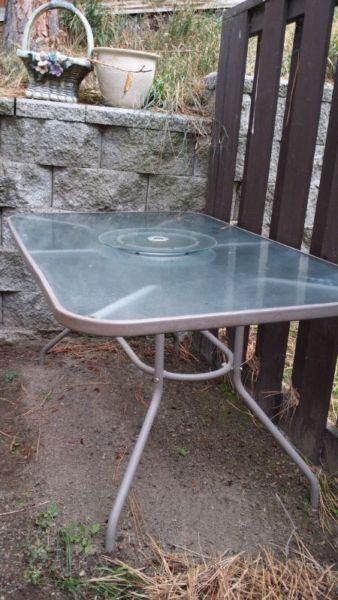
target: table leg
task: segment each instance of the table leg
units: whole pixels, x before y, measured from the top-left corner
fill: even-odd
[[[144,421],[121,484],[118,491],[109,519],[106,534],[106,542],[105,547],[107,552],[113,552],[115,545],[115,540],[117,527],[120,516],[127,497],[145,446],[149,436],[151,428],[158,411],[162,397],[163,389],[164,353],[164,334],[158,334],[156,338],[155,368],[154,373],[154,380],[155,384],[152,399]]]
[[[285,436],[272,422],[247,391],[242,382],[241,375],[241,369],[244,334],[244,327],[236,327],[233,371],[234,375],[234,385],[236,390],[251,410],[265,426],[279,444],[293,460],[308,480],[310,484],[311,494],[311,506],[314,511],[318,509],[320,494],[318,480],[312,471]]]
[[[57,335],[51,340],[43,346],[39,354],[39,364],[44,366],[46,354],[60,341],[65,337],[72,331],[66,327],[64,330]]]

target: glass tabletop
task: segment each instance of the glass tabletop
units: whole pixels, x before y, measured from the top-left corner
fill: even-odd
[[[74,327],[84,331],[103,331],[104,323],[108,333],[124,334],[149,333],[178,330],[182,328],[202,329],[207,327],[245,324],[338,315],[338,267],[202,214],[114,212],[110,213],[85,213],[23,214],[10,217],[10,226],[26,259],[50,300],[57,318],[69,327],[69,318],[75,318],[77,325],[93,322],[102,324],[100,330],[92,326]]]

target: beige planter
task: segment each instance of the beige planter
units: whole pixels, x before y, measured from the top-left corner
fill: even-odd
[[[101,92],[104,99],[107,104],[112,106],[126,108],[140,108],[144,105],[154,80],[155,71],[158,55],[140,51],[125,49],[97,47],[94,50],[93,60]]]

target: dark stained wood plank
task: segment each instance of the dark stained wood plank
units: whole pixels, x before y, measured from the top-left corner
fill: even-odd
[[[289,330],[289,323],[276,323],[258,327],[256,349],[255,354],[259,361],[259,374],[257,379],[255,392],[258,403],[269,416],[273,417],[279,410],[282,399],[281,390]]]
[[[328,50],[335,0],[308,0],[306,5],[299,58],[292,84],[289,88],[289,100],[284,120],[284,130],[282,139],[271,222],[270,237],[291,246],[300,247],[302,240],[307,203],[312,171],[325,74]]]
[[[338,469],[338,428],[331,425],[329,425],[325,431],[324,444],[323,454],[323,458],[325,466],[325,470],[332,474],[336,474]]]
[[[233,19],[224,21],[224,26],[216,93],[215,119],[210,158],[206,209],[207,213],[227,221],[230,219],[238,142],[245,72],[248,38],[248,16],[246,11]]]
[[[336,363],[338,332],[338,319],[318,319],[311,321],[301,322],[297,342],[293,378],[293,385],[299,393],[299,404],[295,413],[290,421],[288,429],[291,437],[297,446],[314,462],[319,463],[322,457],[331,393]]]
[[[237,15],[245,11],[249,11],[252,17],[259,13],[264,7],[268,6],[271,0],[247,0],[237,4],[231,8],[228,9],[225,14],[225,18],[232,18]],[[288,20],[292,20],[297,18],[304,14],[306,4],[307,0],[292,0],[288,2],[289,6],[288,11]],[[262,24],[260,24],[260,31],[262,28]],[[259,33],[258,29],[255,34]]]
[[[216,89],[215,115],[214,119],[209,164],[209,170],[207,192],[206,213],[229,221],[231,212],[233,183],[234,179],[236,154],[238,142],[239,122],[241,111],[248,38],[248,18],[246,13],[236,19],[223,19],[221,42]],[[197,333],[193,336],[193,344],[197,351],[212,364],[215,362],[216,354],[214,348],[201,334]],[[229,175],[225,184],[225,162],[229,139],[228,135],[232,135],[233,173]],[[232,120],[232,116],[229,112],[230,107],[240,113],[239,114],[236,138],[236,122]],[[241,80],[236,83],[237,79],[236,69],[239,69],[239,76]],[[224,198],[223,192],[228,191]],[[218,333],[215,329],[214,336]],[[233,94],[237,88],[237,93]]]
[[[192,344],[195,351],[215,369],[221,367],[220,355],[219,351],[212,342],[199,332],[195,331],[192,336]],[[218,329],[209,330],[214,336],[218,337]]]
[[[320,185],[318,197],[310,252],[315,255],[324,258],[333,262],[338,263],[338,156],[338,67],[335,76],[335,82],[332,99],[325,150],[324,154]]]
[[[253,86],[244,171],[238,222],[239,226],[257,233],[261,233],[265,202],[277,104],[286,20],[287,3],[279,0],[272,0],[265,6],[263,22],[263,31],[258,44]],[[246,327],[243,360],[245,359],[249,331]],[[260,400],[265,407],[271,406],[272,402],[267,403],[258,389]],[[263,369],[270,369],[263,357],[261,358]],[[234,331],[229,331],[229,337],[231,340],[234,336]]]
[[[283,323],[281,324],[261,325],[258,329],[257,336],[256,355],[260,363],[259,374],[256,384],[256,396],[259,403],[269,416],[273,416],[278,410],[281,400],[281,390],[282,380],[289,330],[289,323]],[[303,21],[299,20],[296,25],[290,69],[288,92],[286,100],[286,114],[289,109],[292,97],[291,91],[293,82],[297,71],[298,60],[302,37],[302,29]]]
[[[288,2],[287,17],[287,22],[289,23],[298,19],[302,17],[305,11],[306,4],[307,0],[292,0]],[[262,9],[263,5],[261,7],[257,6],[257,8],[252,11],[250,22],[249,31],[250,36],[256,35],[261,32],[263,28],[264,12]],[[268,6],[268,4],[265,5]]]
[[[267,0],[247,0],[239,4],[230,8],[226,11],[225,18],[228,19],[232,18],[244,12],[247,12],[253,9],[255,9],[259,8],[265,4]]]
[[[334,0],[307,0],[305,18],[297,21],[287,96],[283,130],[270,232],[270,237],[293,247],[300,247],[302,240],[316,141],[326,65],[326,60],[333,16]],[[279,325],[264,325],[259,327],[257,339],[257,355],[260,359],[261,369],[257,384],[258,400],[263,403],[269,390],[277,392],[270,399],[274,410],[279,403],[282,377],[281,361],[286,352],[289,329],[289,324]]]
[[[263,30],[260,41],[260,46],[257,58],[257,68],[254,81],[247,142],[245,163],[238,224],[242,227],[256,233],[261,233],[264,211],[274,130],[278,96],[287,11],[287,2],[283,0],[271,0],[266,6],[264,15]]]
[[[316,462],[321,461],[325,444],[327,419],[335,371],[338,346],[338,319],[322,319],[313,321],[305,321],[300,324],[293,373],[293,385],[298,391],[300,396],[298,408],[289,426],[290,434],[297,445]],[[338,71],[337,69],[333,95],[318,198],[311,245],[311,253],[334,262],[338,264]]]

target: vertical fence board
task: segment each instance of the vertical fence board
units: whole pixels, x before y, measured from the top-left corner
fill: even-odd
[[[244,172],[238,222],[239,226],[256,233],[261,233],[264,212],[273,138],[277,106],[287,11],[287,3],[283,0],[271,0],[265,8],[259,52],[256,60],[258,68],[255,74],[247,142]]]
[[[278,168],[271,224],[270,237],[293,247],[300,247],[302,240],[308,195],[311,179],[312,170],[325,76],[327,56],[333,16],[334,2],[330,0],[308,0],[305,12],[299,58],[291,88],[289,90],[289,101],[284,120],[284,129],[281,145],[281,150]]]
[[[300,448],[313,460],[317,462],[321,459],[324,446],[328,412],[336,363],[338,344],[338,319],[322,319],[300,323],[293,374],[293,384],[299,393],[299,404],[289,426],[290,434]],[[334,262],[338,263],[338,71],[337,69],[333,95],[318,199],[311,246],[311,253]]]
[[[279,406],[281,401],[281,387],[289,330],[289,323],[284,323],[280,324],[262,325],[258,329],[257,336],[256,355],[259,361],[259,373],[256,384],[256,396],[259,403],[268,415],[271,416],[275,413]],[[286,127],[287,123],[287,116],[290,112],[292,101],[292,92],[297,74],[302,35],[303,20],[299,19],[296,24],[290,69],[288,90],[286,99],[284,131],[284,140],[287,133]],[[283,156],[286,152],[287,146],[285,142],[280,149],[280,161],[283,161]]]
[[[333,262],[338,263],[338,234],[337,230],[338,224],[338,131],[338,66],[335,75],[335,83],[332,98],[330,115],[328,127],[326,145],[324,154],[321,178],[311,244],[311,253]]]
[[[336,365],[338,321],[337,319],[317,319],[312,321],[305,321],[300,323],[297,341],[293,377],[293,385],[299,393],[299,404],[287,427],[292,438],[297,446],[313,461],[318,463],[322,457],[322,454],[333,380]]]
[[[217,81],[215,116],[215,123],[210,156],[206,209],[207,213],[227,221],[230,220],[238,143],[247,51],[248,39],[248,14],[244,12],[230,20],[225,20],[223,31],[223,42],[221,47],[220,64]]]
[[[333,0],[308,0],[303,21],[297,24],[294,43],[292,62],[284,119],[281,145],[271,223],[270,237],[293,247],[300,247],[302,240],[306,210],[311,179],[325,74],[327,55],[333,15]],[[259,400],[265,407],[270,406],[270,412],[274,412],[282,396],[272,393],[281,389],[283,372],[281,365],[285,358],[289,329],[288,324],[277,325],[265,325],[259,328],[257,350],[260,361],[260,372],[257,384],[257,392]]]

